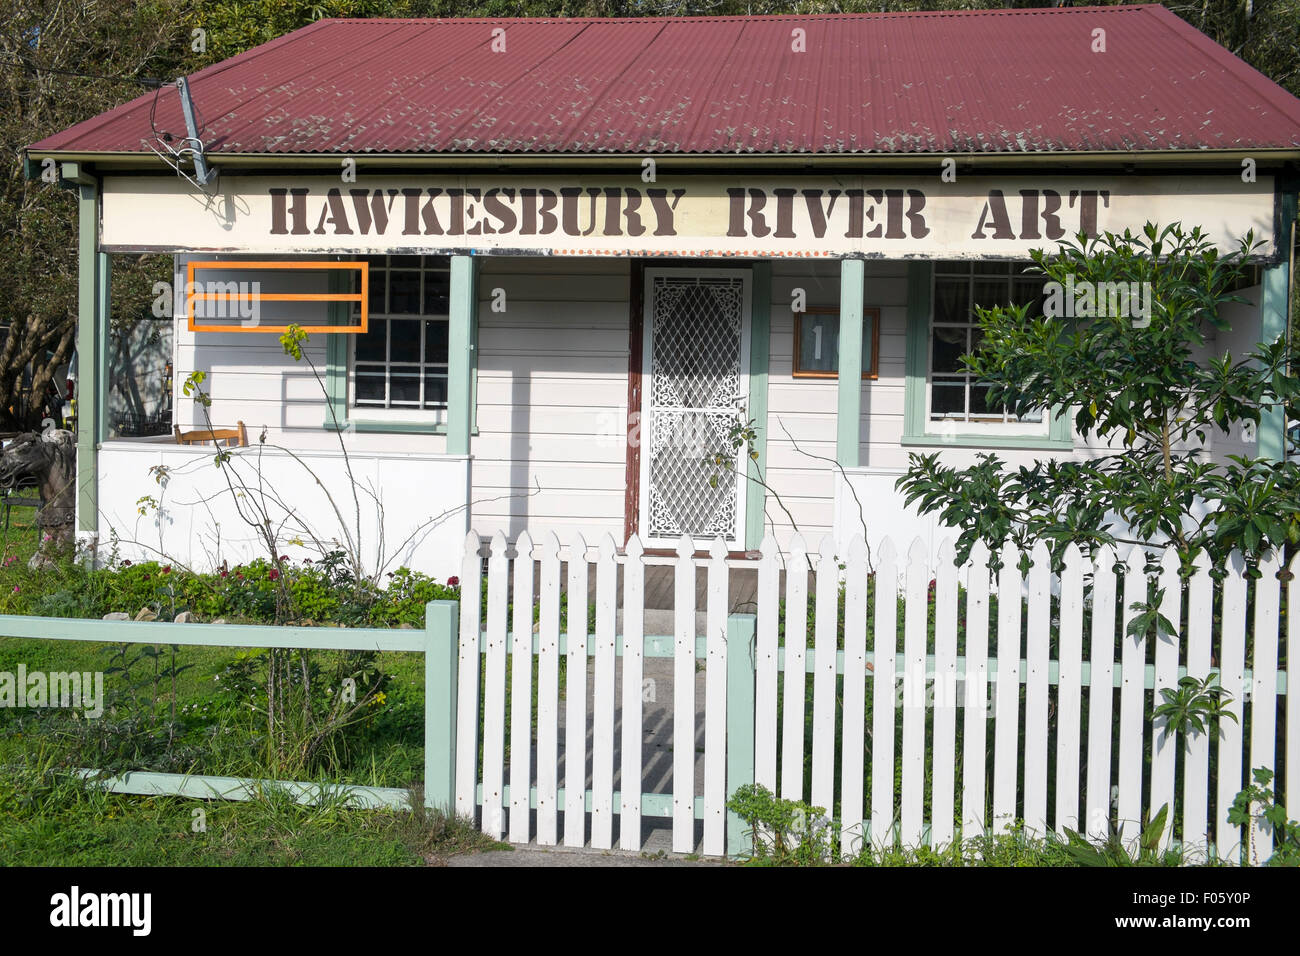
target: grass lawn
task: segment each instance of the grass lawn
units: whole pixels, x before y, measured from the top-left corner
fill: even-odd
[[[483,836],[471,823],[446,820],[437,814],[349,809],[336,800],[313,807],[303,807],[276,791],[249,802],[209,801],[171,797],[145,797],[111,794],[60,775],[10,764],[0,771],[0,861],[12,866],[248,866],[407,866],[436,865],[450,855],[471,850],[510,849]]]
[[[0,860],[11,865],[422,865],[465,850],[497,846],[470,826],[432,814],[349,809],[336,800],[306,808],[273,791],[247,802],[109,794],[68,777],[63,771],[77,765],[119,770],[131,769],[273,778],[259,743],[258,694],[232,685],[231,667],[249,654],[239,649],[183,646],[174,651],[163,644],[157,654],[136,659],[127,674],[105,673],[105,693],[113,707],[98,721],[87,721],[62,710],[0,708]],[[343,732],[326,765],[298,779],[401,788],[419,784],[423,773],[423,659],[419,654],[383,653],[375,663],[388,677],[384,692],[358,723]],[[70,641],[0,638],[0,671],[102,671],[122,662],[120,646]],[[76,575],[65,571],[31,572],[25,563],[38,544],[32,509],[14,509],[9,530],[0,532],[0,595],[15,600],[24,590],[54,593],[79,585]],[[321,651],[311,657],[326,674],[337,655]],[[265,669],[264,661],[253,659],[250,670]],[[127,648],[130,661],[144,645]],[[161,732],[175,713],[175,729]]]

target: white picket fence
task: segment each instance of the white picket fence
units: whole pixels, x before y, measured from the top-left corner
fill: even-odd
[[[1166,804],[1189,859],[1241,859],[1244,834],[1227,820],[1227,809],[1256,766],[1283,770],[1274,786],[1291,819],[1300,817],[1300,708],[1278,663],[1300,625],[1300,601],[1291,600],[1281,629],[1279,561],[1266,557],[1253,581],[1236,555],[1218,582],[1203,559],[1186,583],[1172,554],[1158,568],[1161,610],[1179,636],[1151,641],[1126,635],[1149,586],[1140,553],[1120,566],[1107,548],[1089,562],[1071,545],[1057,577],[1040,543],[1022,579],[1019,553],[1008,546],[995,573],[981,544],[961,569],[945,543],[934,569],[920,540],[903,560],[888,540],[870,558],[860,537],[840,556],[829,537],[811,554],[797,537],[784,555],[767,539],[759,561],[732,560],[719,539],[698,559],[694,541],[683,536],[673,556],[647,555],[635,536],[621,552],[607,535],[593,553],[580,537],[563,548],[553,533],[535,543],[526,532],[511,547],[500,533],[489,542],[485,622],[478,601],[463,599],[461,611],[455,787],[457,813],[480,816],[483,832],[515,842],[612,848],[617,817],[620,848],[640,850],[642,814],[671,817],[673,850],[695,850],[695,820],[702,817],[704,854],[734,853],[747,843],[724,804],[739,783],[755,781],[785,798],[808,801],[838,818],[845,851],[870,842],[937,846],[1021,821],[1030,835],[1073,828],[1100,840],[1113,825],[1131,845],[1145,820]],[[673,669],[671,794],[641,793],[644,719],[641,677],[646,657],[672,657]],[[1184,741],[1151,710],[1185,673],[1202,678],[1214,671],[1230,698],[1231,718]],[[672,634],[646,635],[643,600],[647,566],[673,567]],[[738,566],[757,569],[757,596],[756,627],[727,607],[729,576]],[[479,594],[483,574],[480,538],[467,536],[461,582],[465,596]],[[696,657],[704,659],[703,792],[696,788]],[[696,639],[695,574],[699,564],[707,569],[706,634]],[[1252,835],[1255,860],[1271,855],[1271,834],[1257,825]],[[588,633],[588,573],[595,573],[594,633]],[[567,629],[561,630],[561,572],[567,567]],[[621,792],[614,791],[616,734],[621,734]],[[558,756],[560,708],[564,707],[564,780]]]

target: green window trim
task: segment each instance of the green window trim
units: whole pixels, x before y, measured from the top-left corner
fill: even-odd
[[[933,264],[928,261],[913,261],[908,264],[907,317],[906,340],[903,446],[1028,449],[1052,451],[1071,450],[1074,446],[1071,417],[1065,409],[1053,409],[1047,435],[980,434],[969,432],[958,434],[940,434],[929,432],[926,411],[927,402],[929,341],[933,284]]]
[[[348,404],[348,376],[350,347],[352,340],[348,334],[327,335],[325,386],[329,406],[322,427],[328,430],[351,431],[362,433],[424,434],[447,435],[449,430],[447,422],[426,422],[356,418],[351,416]],[[474,320],[470,325],[471,344],[469,361],[471,417],[470,436],[477,435],[478,324]],[[330,324],[343,325],[350,321],[348,314],[349,303],[335,302],[328,305]],[[346,277],[336,272],[330,275],[330,292],[346,292]]]

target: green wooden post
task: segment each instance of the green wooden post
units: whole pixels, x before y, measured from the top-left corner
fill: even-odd
[[[756,618],[751,614],[734,614],[727,618],[727,704],[726,787],[729,799],[740,786],[755,783],[755,648]],[[726,850],[728,857],[743,854],[750,843],[746,833],[744,821],[729,809],[726,820]]]
[[[449,347],[447,453],[453,455],[469,455],[470,439],[474,419],[473,398],[473,378],[477,300],[476,291],[476,261],[472,256],[457,255],[451,257],[449,300]]]
[[[768,422],[768,382],[770,351],[771,283],[771,261],[760,261],[754,265],[751,301],[751,325],[748,403],[747,416],[754,421],[755,437],[752,447],[759,457],[747,461],[748,484],[746,489],[745,526],[745,548],[752,550],[760,547],[764,534],[764,522],[766,489],[758,483],[760,470],[767,467],[766,453]]]
[[[841,274],[838,359],[837,460],[842,467],[858,467],[861,421],[863,312],[865,265],[862,259],[842,259]]]
[[[1278,244],[1279,263],[1264,269],[1261,276],[1260,341],[1267,344],[1288,334],[1290,307],[1289,297],[1290,261],[1294,230],[1298,214],[1298,198],[1294,183],[1282,185],[1278,193],[1278,211],[1275,231]],[[1286,460],[1286,414],[1283,408],[1271,408],[1262,413],[1257,434],[1258,440],[1258,453],[1260,457],[1280,462]]]
[[[63,178],[77,185],[79,237],[78,244],[77,406],[77,477],[78,489],[77,528],[83,532],[96,532],[98,528],[97,481],[97,445],[105,433],[105,370],[108,315],[108,256],[98,252],[98,181],[76,163],[64,163],[61,170]]]
[[[111,320],[111,257],[106,253],[99,252],[96,256],[97,308],[96,319],[98,347],[96,380],[98,384],[96,396],[96,417],[95,440],[97,445],[108,439],[109,385],[109,332]]]
[[[929,331],[931,304],[932,264],[927,261],[909,261],[907,269],[907,324],[906,328],[904,438],[921,438],[926,433],[926,391],[929,357]]]
[[[458,630],[459,602],[442,600],[429,602],[426,606],[425,669],[425,807],[440,809],[448,815],[455,813],[455,765],[457,702]]]
[[[1288,309],[1288,263],[1284,261],[1263,270],[1261,278],[1261,343],[1271,343],[1286,333]],[[1285,439],[1286,419],[1284,410],[1280,407],[1267,409],[1262,412],[1258,430],[1258,451],[1259,457],[1280,462],[1285,460]]]

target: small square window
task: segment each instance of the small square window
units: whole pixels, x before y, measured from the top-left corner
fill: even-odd
[[[837,378],[839,365],[839,328],[840,318],[838,309],[810,308],[806,312],[794,314],[793,377]],[[862,379],[876,379],[878,374],[879,324],[880,309],[876,308],[863,309],[862,362]]]

